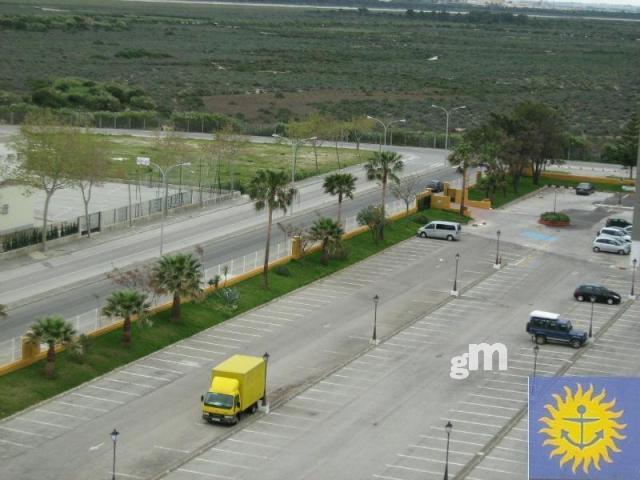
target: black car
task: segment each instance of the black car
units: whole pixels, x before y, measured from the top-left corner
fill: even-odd
[[[595,191],[594,187],[591,183],[585,182],[582,183],[579,183],[576,188],[576,194],[579,195],[589,195]]]
[[[606,303],[610,305],[620,303],[621,297],[619,294],[602,286],[592,285],[581,285],[574,290],[574,298],[579,301],[590,301],[593,296],[596,302]]]
[[[439,181],[429,181],[425,186],[425,188],[429,188],[432,192],[437,193],[442,192],[444,188],[443,182]]]
[[[624,228],[628,226],[632,225],[632,223],[626,220],[618,218],[608,218],[606,222],[606,227],[615,227]]]

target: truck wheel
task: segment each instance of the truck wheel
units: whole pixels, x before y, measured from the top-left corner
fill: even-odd
[[[574,339],[570,341],[570,345],[574,348],[576,348],[576,349],[581,347],[582,343],[581,341],[577,339]]]
[[[540,345],[545,344],[546,342],[546,337],[542,335],[536,335],[536,337],[535,339],[537,344]]]
[[[256,401],[250,408],[250,413],[253,414],[258,410],[258,405]]]
[[[425,232],[421,232],[420,235],[421,238],[427,238],[427,234]]]
[[[241,412],[238,412],[236,415],[236,419],[235,424],[239,423],[241,419]]]
[[[454,239],[452,235],[449,235],[445,238],[449,241],[453,241]]]

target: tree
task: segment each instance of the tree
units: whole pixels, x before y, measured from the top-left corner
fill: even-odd
[[[330,124],[330,120],[323,116],[317,113],[313,113],[307,117],[301,122],[296,122],[292,123],[287,126],[287,136],[293,139],[300,139],[306,137],[313,150],[315,161],[316,172],[319,172],[318,155],[318,148],[322,147],[323,139],[327,136],[328,130],[326,126]]]
[[[106,304],[102,310],[103,314],[113,317],[113,316],[123,318],[123,329],[122,342],[124,346],[129,346],[131,342],[131,317],[135,315],[139,317],[139,322],[149,306],[146,295],[134,290],[120,290],[112,293],[106,300]]]
[[[73,182],[74,165],[68,159],[68,152],[75,150],[74,140],[77,136],[78,130],[61,124],[59,120],[51,114],[47,113],[29,114],[20,129],[20,134],[15,143],[15,147],[18,154],[19,165],[15,174],[16,179],[45,192],[45,201],[43,214],[42,235],[42,252],[47,250],[47,235],[48,215],[51,198],[59,190],[69,187]]]
[[[84,207],[87,235],[90,239],[91,228],[89,216],[89,205],[92,193],[92,188],[97,185],[100,185],[107,176],[110,159],[110,155],[109,142],[102,136],[92,134],[88,132],[77,132],[77,150],[68,152],[68,156],[76,156],[71,161],[74,166],[73,177],[75,185],[80,188]],[[131,210],[128,215],[131,216]]]
[[[372,121],[365,116],[359,116],[351,119],[346,125],[349,131],[350,136],[356,143],[356,148],[357,156],[360,157],[360,150],[359,150],[362,137],[366,134],[372,131]]]
[[[287,209],[291,204],[296,193],[296,189],[289,186],[289,181],[286,173],[282,171],[264,170],[258,170],[255,177],[251,181],[248,191],[250,198],[255,201],[255,207],[258,212],[267,207],[268,213],[267,236],[266,241],[262,283],[264,288],[268,288],[268,274],[269,252],[271,238],[274,210],[282,210],[285,214]]]
[[[355,176],[349,173],[334,173],[325,177],[323,186],[324,192],[333,196],[338,195],[338,200],[337,223],[340,224],[341,220],[341,205],[344,197],[353,200],[353,193],[355,190],[355,183],[357,179]]]
[[[181,303],[182,297],[187,296],[195,297],[200,295],[201,267],[199,261],[190,254],[185,254],[180,253],[172,255],[166,255],[160,258],[154,269],[154,273],[157,279],[158,284],[164,291],[173,295],[173,300],[171,312],[171,319],[175,322],[180,321],[181,317]]]
[[[640,116],[635,112],[627,123],[620,137],[616,139],[614,143],[608,144],[605,148],[603,158],[606,162],[611,163],[619,164],[629,168],[629,178],[633,178],[633,168],[637,165],[638,147],[638,141],[640,133]]]
[[[412,176],[404,179],[401,182],[392,184],[391,189],[392,194],[398,199],[402,200],[405,204],[407,214],[408,214],[410,205],[415,198],[417,193],[420,189],[420,184],[418,176]]]
[[[329,261],[331,247],[335,248],[340,242],[343,232],[343,230],[339,223],[329,218],[321,218],[313,222],[309,232],[310,238],[315,241],[320,241],[322,245],[322,251],[320,261],[322,265],[328,265]]]
[[[46,343],[48,346],[47,357],[45,367],[45,376],[52,379],[55,375],[56,352],[55,348],[57,344],[66,344],[72,341],[75,331],[70,323],[60,316],[47,316],[47,317],[36,319],[36,323],[32,324],[29,331],[27,331],[26,336],[32,343]]]
[[[367,180],[375,180],[379,181],[382,187],[381,211],[383,218],[386,218],[385,208],[387,185],[389,181],[396,183],[400,182],[397,174],[403,170],[404,166],[401,155],[390,151],[384,151],[382,152],[375,152],[369,162],[364,165],[367,175]],[[380,240],[384,240],[384,221],[380,225]]]
[[[106,273],[106,277],[112,281],[116,285],[126,290],[133,290],[141,292],[147,296],[152,295],[152,299],[164,292],[162,288],[159,284],[154,269],[154,265],[150,264],[144,264],[131,270],[123,270],[116,268],[110,272]]]
[[[467,170],[476,164],[474,154],[471,145],[467,141],[463,140],[454,147],[453,152],[449,155],[448,159],[451,165],[456,166],[458,170],[462,175],[462,188],[459,215],[464,215],[464,205],[466,185]]]
[[[357,216],[357,221],[359,225],[365,226],[369,227],[369,231],[371,232],[374,243],[377,243],[383,239],[381,233],[383,231],[386,220],[384,216],[384,213],[380,207],[368,206],[360,211]]]
[[[348,127],[346,123],[333,119],[327,119],[327,123],[326,130],[328,136],[332,139],[334,143],[337,163],[339,171],[341,168],[341,164],[339,146],[339,142],[343,140],[344,132]]]
[[[171,131],[163,135],[158,131],[154,140],[154,149],[152,161],[160,166],[166,172],[172,166],[181,163],[190,162],[195,152],[187,142],[187,140],[184,136],[177,132]],[[178,167],[179,182],[179,191],[182,191],[183,175],[183,166]],[[168,196],[169,183],[171,183],[170,178],[166,178],[164,197]],[[150,166],[148,168],[149,172],[154,172],[157,168]],[[164,209],[163,214],[167,214],[168,205],[164,205]]]
[[[566,151],[567,138],[565,122],[555,110],[544,104],[535,102],[526,101],[519,104],[515,109],[512,116],[516,127],[515,138],[520,146],[519,153],[522,158],[528,162],[531,167],[534,185],[539,185],[539,180],[542,170],[545,165],[559,162],[558,158]]]

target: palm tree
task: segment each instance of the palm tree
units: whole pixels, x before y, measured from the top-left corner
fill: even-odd
[[[200,273],[201,267],[199,261],[190,254],[185,254],[180,253],[173,255],[168,255],[161,257],[158,263],[154,268],[154,274],[160,287],[165,291],[173,294],[173,302],[171,312],[171,319],[176,322],[180,320],[181,316],[181,298],[184,296],[196,296],[201,293],[200,288],[201,277]]]
[[[131,342],[131,318],[133,315],[142,316],[149,305],[146,302],[146,295],[135,290],[121,290],[112,293],[106,300],[106,304],[102,310],[104,315],[120,317],[124,319],[122,341],[123,345],[129,346]]]
[[[353,199],[353,193],[355,189],[355,183],[357,179],[354,175],[347,173],[337,173],[326,176],[325,178],[323,186],[325,193],[338,196],[338,202],[337,223],[341,224],[341,204],[344,197],[351,199]]]
[[[448,159],[451,165],[456,166],[458,171],[462,174],[462,190],[459,214],[464,216],[464,207],[467,173],[467,169],[475,165],[475,157],[471,146],[467,141],[463,141],[454,147],[453,152],[449,155]]]
[[[263,271],[263,287],[268,288],[268,273],[269,251],[273,218],[273,211],[279,209],[286,213],[287,207],[290,206],[296,193],[296,189],[287,185],[290,183],[285,172],[269,170],[258,170],[255,176],[250,183],[248,191],[250,198],[255,201],[255,207],[258,212],[266,207],[268,210],[268,226]]]
[[[310,237],[313,241],[322,241],[322,250],[320,262],[324,265],[328,265],[329,261],[329,250],[331,246],[334,246],[339,244],[343,231],[339,223],[334,221],[330,218],[322,218],[315,221],[309,231]]]
[[[48,343],[47,359],[45,366],[45,376],[53,379],[55,372],[56,351],[55,350],[56,344],[60,343],[65,344],[70,342],[76,333],[71,324],[60,316],[55,315],[37,319],[25,336],[33,343]]]
[[[381,209],[383,218],[386,218],[385,212],[385,208],[387,184],[389,180],[398,183],[399,181],[397,174],[403,170],[404,166],[401,155],[395,152],[385,151],[383,152],[375,152],[370,161],[364,165],[366,171],[368,180],[378,180],[382,186],[382,202]],[[379,239],[384,240],[384,221],[380,227],[381,229]]]

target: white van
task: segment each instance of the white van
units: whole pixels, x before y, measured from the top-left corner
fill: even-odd
[[[417,230],[417,235],[423,238],[439,238],[451,241],[460,239],[461,226],[458,222],[440,221],[433,221]]]

